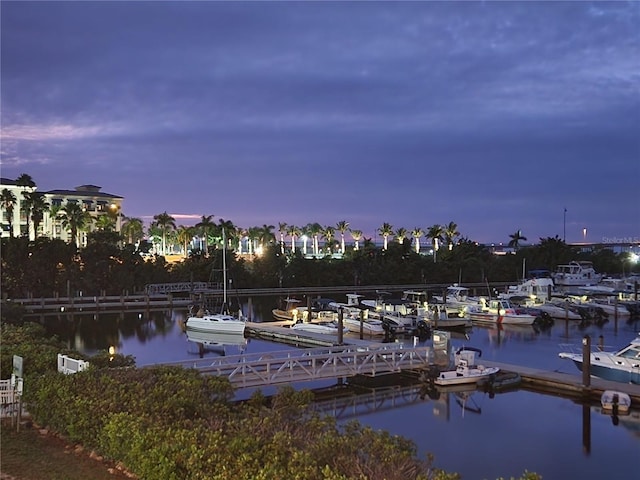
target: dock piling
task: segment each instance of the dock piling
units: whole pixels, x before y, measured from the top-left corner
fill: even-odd
[[[590,386],[590,362],[591,344],[591,340],[589,335],[585,335],[582,342],[583,350],[582,348],[583,364],[582,372],[583,382],[583,386],[587,390]]]

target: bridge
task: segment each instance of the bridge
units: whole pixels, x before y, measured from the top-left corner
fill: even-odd
[[[298,351],[292,350],[264,353],[234,355],[211,359],[202,359],[170,363],[164,365],[178,365],[188,368],[194,368],[203,373],[226,377],[235,388],[263,387],[271,385],[350,377],[358,375],[373,376],[423,368],[428,365],[432,350],[429,346],[410,347],[400,344],[377,344],[369,346],[358,346],[354,345],[306,349]]]

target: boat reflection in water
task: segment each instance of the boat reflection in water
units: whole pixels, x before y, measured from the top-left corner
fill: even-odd
[[[250,340],[243,335],[245,334],[232,333],[204,332],[187,328],[185,331],[189,345],[187,351],[191,354],[196,354],[203,358],[206,353],[211,353],[223,356],[227,354],[227,348],[231,349],[231,354],[243,354]]]

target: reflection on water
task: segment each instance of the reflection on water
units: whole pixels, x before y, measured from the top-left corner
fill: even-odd
[[[326,398],[326,413],[335,414],[340,421],[358,420],[363,424],[414,440],[419,454],[430,452],[435,455],[437,467],[459,472],[467,479],[519,476],[526,470],[539,472],[546,478],[580,478],[585,480],[611,478],[611,471],[622,477],[629,477],[636,473],[636,460],[640,445],[640,411],[619,417],[615,426],[612,417],[600,413],[599,407],[588,405],[586,409],[571,400],[519,390],[496,394],[493,398],[483,392],[421,391],[421,385],[390,385],[383,389],[359,387],[358,394],[349,395],[350,403],[339,403],[337,398]],[[185,310],[63,315],[42,319],[49,332],[57,335],[72,348],[88,354],[114,346],[119,354],[134,356],[138,366],[182,361],[201,353],[205,356],[232,355],[243,352],[258,353],[297,349],[293,346],[256,339],[228,343],[214,339],[195,341],[182,328],[187,315]],[[616,322],[612,320],[601,325],[559,320],[547,329],[514,326],[476,325],[469,331],[451,335],[452,348],[471,346],[482,350],[482,359],[576,374],[580,374],[573,364],[557,357],[562,344],[580,345],[584,335],[590,335],[594,346],[600,343],[609,351],[625,345],[640,331],[638,319]],[[278,303],[277,297],[258,297],[244,303],[243,312],[255,322],[271,321],[271,311]],[[397,339],[410,344],[414,339]]]

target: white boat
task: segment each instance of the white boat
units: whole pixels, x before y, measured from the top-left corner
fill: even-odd
[[[487,303],[485,299],[481,299],[480,303],[467,308],[468,315],[471,320],[476,321],[487,322],[501,324],[510,324],[531,325],[536,321],[536,316],[526,313],[520,313],[517,309],[512,306],[508,300],[491,300]]]
[[[628,414],[631,404],[631,399],[629,395],[623,392],[611,390],[605,390],[601,397],[601,404],[603,413],[623,414]]]
[[[248,339],[243,334],[231,333],[225,333],[206,331],[194,330],[187,328],[185,332],[188,340],[195,343],[201,343],[204,345],[245,345],[248,343]]]
[[[559,264],[556,270],[552,275],[555,285],[565,287],[593,285],[599,283],[603,276],[603,275],[596,273],[592,263],[588,261],[573,261],[568,264],[560,265]]]
[[[454,364],[455,368],[454,370],[441,371],[433,380],[436,385],[456,385],[473,383],[477,383],[482,380],[487,381],[485,380],[499,372],[499,367],[487,367],[475,363],[475,355],[481,356],[481,351],[477,349],[471,349],[467,347],[463,347],[456,352]]]
[[[461,310],[469,306],[477,305],[480,300],[480,297],[471,296],[469,288],[460,286],[457,284],[453,284],[447,288],[442,296],[433,295],[433,302],[440,303],[444,303],[451,307]]]
[[[573,304],[581,306],[591,307],[602,310],[602,311],[609,319],[613,319],[617,316],[619,318],[626,318],[630,317],[630,312],[624,304],[620,303],[609,303],[609,300],[605,299],[592,299],[585,295],[581,296],[571,296],[570,300]]]
[[[509,300],[515,297],[524,297],[541,302],[551,300],[552,296],[556,291],[553,279],[546,277],[541,278],[534,278],[526,280],[516,285],[507,287],[507,291],[498,295],[498,299],[505,299]]]
[[[222,253],[223,265],[223,303],[220,313],[209,313],[201,307],[194,315],[190,315],[187,319],[186,324],[186,329],[210,332],[223,333],[244,334],[246,324],[240,313],[236,317],[230,314],[227,310],[227,281],[226,258],[226,247]],[[224,231],[222,233],[223,241],[223,245],[226,245]]]
[[[363,335],[374,336],[385,335],[385,329],[383,320],[368,317],[368,312],[365,311],[362,320],[359,314],[346,316],[343,319],[344,324],[348,327],[349,331],[359,333],[362,325]]]
[[[293,330],[305,331],[308,332],[335,335],[339,334],[339,327],[337,321],[317,321],[307,322],[299,321],[289,327]],[[343,334],[347,334],[349,331],[348,327],[343,325]]]
[[[466,328],[472,326],[472,321],[464,312],[452,307],[448,307],[446,304],[428,304],[425,315],[431,325],[435,328],[449,329],[450,328]]]
[[[613,352],[597,351],[590,352],[590,375],[608,380],[626,383],[640,384],[640,336],[638,336],[622,349]],[[572,360],[579,370],[582,371],[583,365],[583,353],[562,352],[558,354],[560,358]]]

